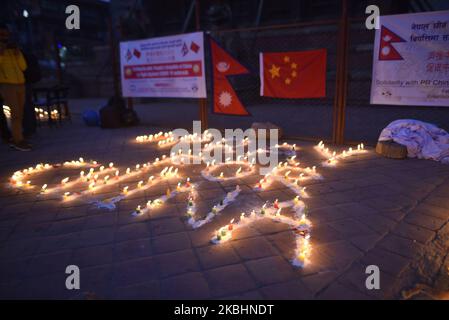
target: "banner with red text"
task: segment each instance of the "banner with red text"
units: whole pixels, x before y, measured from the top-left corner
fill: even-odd
[[[371,92],[371,104],[431,106],[449,106],[449,11],[439,11],[422,13],[385,16],[380,16],[380,29],[376,30],[374,47],[373,68]]]
[[[120,42],[120,55],[121,73],[122,95],[126,97],[166,97],[189,98],[206,98],[206,92],[204,54],[204,43],[202,31],[193,33],[125,42]]]

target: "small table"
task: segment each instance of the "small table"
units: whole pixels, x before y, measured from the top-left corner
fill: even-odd
[[[69,120],[71,123],[71,116],[68,105],[68,93],[69,89],[67,86],[57,85],[51,86],[41,86],[33,88],[33,104],[34,108],[45,108],[47,113],[46,115],[48,119],[48,126],[54,126],[57,117],[57,119],[60,125],[63,119],[63,111],[64,113],[64,118]],[[36,114],[38,124],[40,125],[41,121],[44,116],[39,111]],[[54,116],[54,115],[56,110],[58,115]]]

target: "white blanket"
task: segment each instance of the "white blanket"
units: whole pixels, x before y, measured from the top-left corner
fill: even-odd
[[[381,141],[385,141],[392,140],[407,147],[408,153],[408,157],[412,158],[416,157],[420,159],[431,159],[445,163],[449,163],[449,134],[444,130],[432,124],[410,119],[402,119],[391,122],[386,128],[382,130],[378,140]]]

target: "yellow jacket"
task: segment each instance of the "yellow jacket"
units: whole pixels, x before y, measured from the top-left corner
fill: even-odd
[[[26,62],[23,55],[19,49],[4,49],[2,54],[0,54],[0,83],[17,84],[25,84],[24,71],[26,70],[27,66]]]

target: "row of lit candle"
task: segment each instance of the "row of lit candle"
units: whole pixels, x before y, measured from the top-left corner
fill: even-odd
[[[332,151],[327,147],[325,145],[321,140],[315,147],[315,149],[319,152],[325,157],[328,159],[322,164],[325,166],[335,166],[338,162],[338,160],[343,159],[350,156],[366,152],[365,147],[363,143],[358,144],[356,148],[351,147],[346,150],[341,151],[343,152],[337,153],[336,151]]]
[[[195,203],[196,193],[191,192],[188,199],[187,210],[188,223],[192,226],[193,229],[197,229],[210,222],[222,211],[230,204],[235,201],[237,197],[241,191],[241,189],[237,184],[235,190],[228,192],[224,198],[219,203],[214,205],[209,213],[202,219],[198,219],[195,217],[196,209]]]
[[[166,194],[153,200],[149,200],[145,205],[138,205],[134,212],[131,214],[134,216],[139,216],[146,213],[150,210],[161,206],[167,201],[175,196],[180,193],[187,192],[191,191],[191,190],[195,189],[195,185],[190,182],[190,178],[187,178],[184,183],[180,182],[177,185],[175,190],[167,189]]]
[[[69,167],[97,166],[97,161],[90,161],[86,162],[81,156],[78,160],[67,161],[62,164],[57,164],[51,165],[47,163],[39,163],[32,167],[24,168],[26,169],[16,171],[10,178],[10,182],[13,186],[17,187],[21,187],[25,186],[30,187],[32,186],[29,180],[25,180],[30,177],[30,175],[49,170],[53,168],[60,167],[60,166]]]
[[[172,136],[172,132],[161,132],[154,134],[144,135],[138,136],[135,138],[136,142],[142,143],[145,142],[152,142],[164,139],[166,139]]]
[[[217,229],[215,232],[211,242],[215,244],[219,244],[231,240],[234,231],[242,227],[264,218],[268,218],[277,222],[288,224],[295,231],[296,243],[295,255],[292,259],[292,264],[296,266],[304,266],[309,258],[311,254],[310,233],[312,225],[310,221],[307,219],[303,202],[297,197],[291,201],[280,202],[277,200],[270,205],[266,203],[259,209],[251,211],[251,213],[241,213],[237,221],[235,218],[231,219],[229,223]],[[281,210],[292,207],[294,211],[294,217],[289,217],[281,214]]]
[[[222,181],[236,179],[245,177],[255,173],[256,168],[254,159],[251,163],[248,161],[248,157],[242,157],[235,161],[234,161],[229,158],[225,159],[225,162],[220,164],[216,164],[215,160],[210,162],[206,162],[206,167],[201,173],[204,178],[210,181]],[[225,166],[227,165],[233,165],[238,167],[234,174],[230,176],[225,177],[224,172],[219,170],[221,166]],[[218,171],[221,173],[216,177],[213,173]]]

